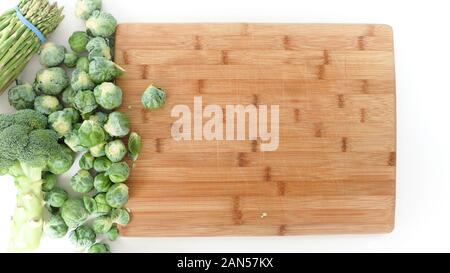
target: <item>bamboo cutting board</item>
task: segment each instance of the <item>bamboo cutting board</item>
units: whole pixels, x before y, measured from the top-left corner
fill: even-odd
[[[116,38],[116,61],[128,71],[117,81],[125,93],[122,111],[129,115],[133,129],[143,136],[143,152],[133,168],[129,184],[131,190],[129,206],[133,216],[132,223],[121,231],[125,236],[207,236],[328,234],[333,233],[389,233],[394,227],[396,152],[396,121],[394,60],[391,28],[385,25],[266,24],[123,24],[118,27]],[[174,140],[170,130],[178,118],[170,115],[175,105],[186,105],[194,112],[194,97],[201,97],[203,106],[218,105],[224,109],[228,105],[279,106],[279,147],[274,151],[261,151],[262,140]],[[145,111],[139,102],[142,92],[152,82],[167,91],[168,97],[165,107],[157,111]]]

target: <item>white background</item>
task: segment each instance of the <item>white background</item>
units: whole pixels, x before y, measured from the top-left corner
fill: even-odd
[[[224,1],[198,0],[166,0],[160,1],[152,0],[104,0],[104,9],[115,15],[119,22],[278,22],[383,23],[391,25],[394,29],[397,79],[398,143],[397,206],[396,228],[392,234],[363,236],[321,236],[250,238],[121,238],[111,246],[115,252],[317,252],[336,252],[349,251],[364,252],[431,251],[446,252],[450,251],[450,104],[450,90],[449,86],[450,70],[450,23],[448,1],[430,0],[426,1],[358,0],[271,1],[229,0]],[[5,250],[10,218],[14,204],[14,188],[10,179],[3,176],[0,180],[0,251]],[[65,44],[72,31],[84,29],[82,23],[73,15],[75,0],[58,0],[59,4],[65,6],[66,18],[50,39]],[[47,252],[71,252],[76,251],[67,240],[52,240],[44,239],[40,251]],[[38,66],[34,59],[21,78],[32,81]],[[0,12],[14,6],[18,0],[0,0]],[[12,111],[4,94],[0,99],[0,112]]]

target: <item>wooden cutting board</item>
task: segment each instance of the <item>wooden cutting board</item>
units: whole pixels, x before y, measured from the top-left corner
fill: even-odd
[[[129,206],[133,216],[132,223],[121,231],[125,236],[209,236],[329,234],[334,233],[384,233],[393,230],[395,209],[396,135],[395,81],[392,30],[385,25],[295,24],[123,24],[118,27],[116,38],[116,61],[128,71],[117,81],[125,92],[123,111],[130,116],[133,129],[143,136],[143,153],[133,168],[129,184],[131,190]],[[257,108],[279,106],[279,119],[269,126],[279,125],[279,145],[275,151],[261,151],[262,138],[241,140],[174,140],[171,131],[172,125],[179,124],[178,117],[172,117],[171,112],[176,105],[185,105],[195,114],[194,97],[201,97],[203,107],[216,104],[223,109],[228,105],[242,105]],[[140,96],[151,82],[166,90],[168,95],[165,107],[157,111],[145,111],[140,103]],[[228,121],[224,113],[223,125]]]

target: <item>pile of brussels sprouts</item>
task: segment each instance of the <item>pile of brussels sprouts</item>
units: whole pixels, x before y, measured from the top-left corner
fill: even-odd
[[[47,116],[51,128],[59,135],[61,143],[65,143],[74,152],[83,153],[79,163],[80,170],[70,179],[70,186],[79,196],[74,197],[58,186],[56,176],[49,173],[44,176],[43,188],[47,207],[51,215],[45,226],[45,233],[51,238],[62,238],[68,233],[71,241],[79,248],[90,253],[98,253],[109,252],[109,246],[98,239],[102,237],[114,241],[119,235],[118,225],[126,226],[130,220],[129,211],[124,208],[128,200],[128,187],[124,182],[130,177],[130,168],[124,159],[127,155],[131,161],[137,160],[141,146],[141,138],[136,132],[130,132],[129,120],[126,115],[116,110],[122,103],[122,89],[114,84],[114,80],[122,74],[123,70],[112,61],[111,38],[116,28],[116,19],[111,15],[101,10],[101,0],[78,0],[76,6],[76,16],[86,21],[86,31],[78,31],[72,34],[69,40],[71,51],[67,51],[64,46],[48,43],[43,46],[40,52],[40,62],[45,67],[37,73],[34,84],[20,82],[9,90],[9,103],[17,109],[34,109]],[[146,91],[141,101],[146,109],[156,109],[163,105],[166,97],[164,92],[152,85]],[[126,144],[122,138],[129,137]]]

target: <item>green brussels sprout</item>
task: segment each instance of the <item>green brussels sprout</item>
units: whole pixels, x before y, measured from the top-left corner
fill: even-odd
[[[94,160],[94,168],[96,172],[105,172],[111,167],[112,163],[108,158],[104,156],[105,157],[99,157]]]
[[[37,97],[34,102],[34,106],[35,110],[42,114],[47,115],[60,110],[62,109],[62,106],[59,101],[57,97],[48,95],[43,95]]]
[[[66,201],[61,209],[61,215],[65,222],[69,228],[76,228],[87,220],[89,216],[89,212],[85,209],[83,200],[79,198],[74,198],[76,199],[70,199]]]
[[[95,188],[97,192],[101,193],[105,192],[106,193],[112,185],[112,183],[107,175],[103,172],[98,174],[97,174],[94,180],[94,188]]]
[[[100,216],[93,220],[92,227],[96,234],[104,234],[108,232],[111,228],[113,223],[112,222],[111,218],[108,216]]]
[[[166,98],[166,94],[162,89],[158,88],[153,85],[150,85],[144,92],[142,98],[141,96],[141,101],[144,107],[147,109],[153,110],[158,109],[164,106]]]
[[[105,82],[95,87],[94,91],[94,95],[97,103],[103,108],[108,110],[112,110],[119,107],[122,103],[122,96],[123,92],[122,92],[121,88],[112,83],[108,82]]]
[[[69,68],[74,68],[76,65],[78,60],[78,56],[74,53],[73,52],[69,52],[65,54],[64,61],[65,66]]]
[[[78,112],[78,111],[73,108],[66,108],[62,110],[70,117],[70,119],[72,124],[75,124],[79,122],[81,117],[80,116]]]
[[[100,243],[97,243],[93,245],[88,249],[88,253],[96,254],[103,253],[110,253],[110,250],[108,245]]]
[[[95,157],[97,158],[102,157],[106,155],[105,151],[105,147],[106,143],[104,142],[102,143],[101,143],[92,147],[89,149],[91,154]]]
[[[62,93],[62,102],[63,102],[65,106],[72,107],[74,107],[74,103],[75,97],[78,92],[72,89],[71,86],[68,86]]]
[[[78,129],[74,128],[75,129],[65,135],[64,140],[64,142],[72,151],[77,152],[86,152],[88,149],[81,145],[81,142],[78,133]],[[75,127],[79,125],[77,124],[73,126]]]
[[[129,123],[128,117],[124,114],[120,112],[116,111],[109,114],[108,119],[108,120],[104,126],[105,131],[111,136],[114,137],[122,137],[126,136],[130,132]]]
[[[111,51],[111,50],[108,44],[107,39],[105,39],[101,37],[96,37],[92,39],[91,39],[87,45],[86,48],[89,53],[88,57],[91,61],[94,57],[103,57],[109,60],[112,60]]]
[[[65,54],[65,50],[64,46],[58,45],[48,42],[42,46],[40,53],[40,63],[45,66],[48,67],[54,67],[60,65],[64,60]]]
[[[89,41],[89,37],[86,32],[82,31],[76,31],[70,36],[69,40],[69,44],[72,50],[77,53],[82,53],[86,51],[86,45],[87,45]]]
[[[97,211],[97,204],[94,198],[88,196],[84,196],[83,198],[83,202],[86,210],[91,214],[96,213]]]
[[[68,171],[72,166],[75,160],[75,156],[71,149],[66,146],[67,145],[60,144],[59,147],[59,151],[53,154],[49,159],[47,165],[48,171],[49,171],[54,174],[59,175],[64,173]]]
[[[124,226],[128,225],[130,221],[130,216],[129,212],[125,209],[124,208],[121,208],[117,209],[113,209],[111,214],[111,218],[114,223]]]
[[[42,179],[42,190],[45,192],[51,191],[56,185],[57,181],[57,178],[55,174],[51,173],[48,172],[48,173],[43,174]]]
[[[89,72],[89,61],[88,57],[84,56],[80,57],[79,56],[76,66],[76,68],[82,71]]]
[[[52,207],[57,208],[61,208],[67,200],[68,198],[68,194],[64,189],[57,187],[56,187],[50,191],[45,193],[45,198],[46,204]]]
[[[113,225],[110,230],[106,233],[107,238],[111,241],[115,241],[118,238],[119,234],[119,230],[116,225]]]
[[[59,215],[51,215],[50,219],[46,222],[44,227],[44,231],[47,236],[51,238],[60,238],[64,237],[67,233],[68,231],[68,227],[61,216]]]
[[[42,69],[37,73],[34,85],[35,90],[41,93],[48,95],[57,95],[61,93],[69,84],[69,79],[65,72],[63,68],[57,67],[51,67],[53,68]]]
[[[94,179],[93,178],[89,171],[83,170],[79,170],[76,175],[71,178],[70,183],[71,186],[74,191],[80,193],[86,193],[90,192],[93,188]]]
[[[78,226],[74,231],[73,230],[69,236],[69,239],[76,247],[81,248],[88,248],[94,244],[96,240],[96,235],[93,229],[85,225]]]
[[[49,116],[48,121],[53,130],[58,133],[59,136],[62,137],[72,130],[72,117],[70,113],[66,111],[58,111],[51,113]]]
[[[129,190],[128,186],[123,183],[113,185],[106,194],[106,198],[107,204],[113,208],[120,208],[124,206],[128,201],[129,195]]]
[[[35,93],[32,85],[28,83],[22,83],[18,82],[18,85],[15,86],[9,89],[8,93],[8,97],[9,103],[12,106],[17,110],[28,109],[33,109],[34,105],[34,101],[36,97],[36,93]]]
[[[113,183],[122,183],[126,181],[129,177],[130,173],[129,165],[125,162],[120,162],[118,163],[112,163],[112,164],[109,169],[105,172]]]
[[[111,160],[113,162],[120,162],[124,158],[127,153],[127,150],[125,145],[122,140],[118,139],[108,143],[105,147],[105,151],[107,158]]]
[[[102,143],[105,141],[105,133],[102,127],[96,123],[92,121],[88,120],[85,120],[82,124],[78,131],[78,135],[80,140],[80,144],[86,148],[90,148]]]
[[[93,168],[94,161],[94,157],[88,152],[88,153],[83,154],[79,161],[79,167],[84,170],[89,170]]]
[[[95,122],[102,126],[107,122],[108,116],[108,115],[102,112],[96,112],[96,113],[90,116],[89,119],[90,120]]]
[[[132,132],[129,137],[128,142],[128,148],[129,152],[128,154],[129,158],[133,161],[136,161],[139,155],[141,147],[141,136],[134,132]]]
[[[76,91],[91,90],[95,87],[95,85],[90,78],[88,73],[82,70],[76,69],[75,69],[72,74],[71,85],[72,89]]]
[[[102,6],[102,0],[77,0],[75,8],[75,16],[80,19],[85,20],[87,20],[95,10],[100,10]]]
[[[113,81],[117,77],[122,75],[124,71],[123,69],[113,62],[105,58],[101,57],[94,57],[91,61],[89,65],[89,74],[91,78],[94,83],[99,84],[105,82],[109,82]]]
[[[96,202],[97,206],[97,212],[99,215],[106,214],[110,213],[112,209],[111,207],[107,202],[106,197],[106,193],[98,193],[94,198]]]
[[[95,98],[93,92],[89,90],[85,90],[87,91],[81,91],[77,93],[75,97],[74,104],[75,108],[82,114],[87,114],[95,110],[98,106],[95,100]]]
[[[89,32],[94,36],[98,37],[98,36],[106,38],[111,36],[115,33],[117,22],[115,18],[110,14],[106,12],[98,10],[94,10],[86,23],[86,27]]]

